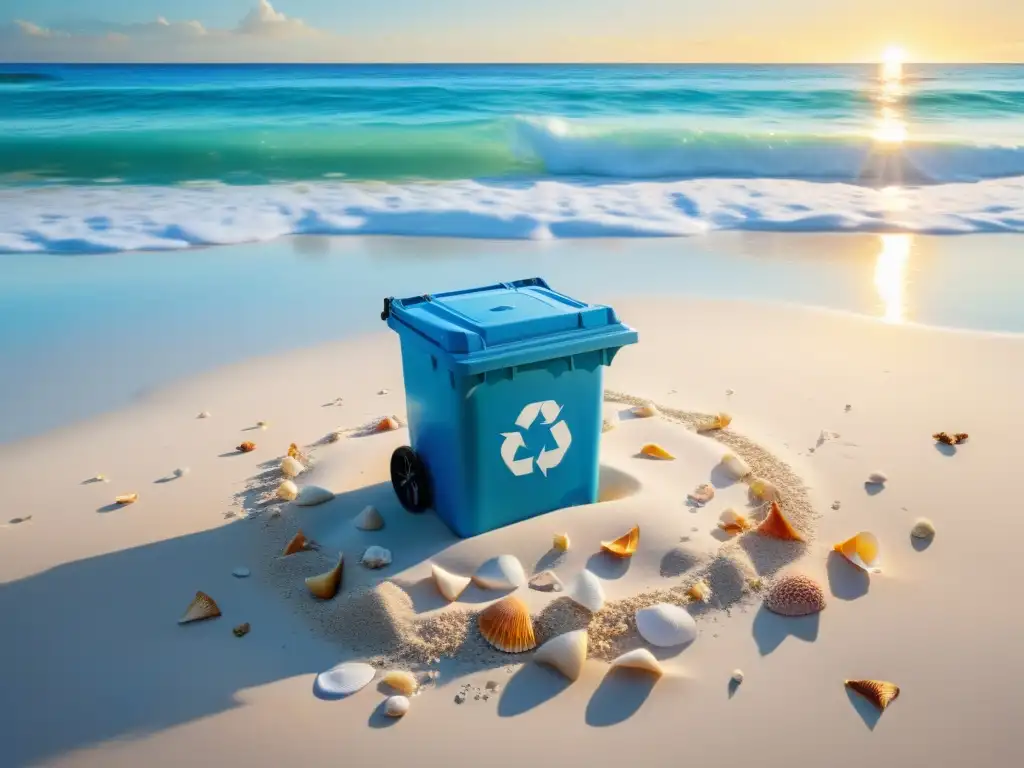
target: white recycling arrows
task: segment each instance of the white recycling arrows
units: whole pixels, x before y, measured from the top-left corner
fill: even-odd
[[[550,428],[557,446],[555,450],[548,451],[542,448],[540,454],[537,458],[537,466],[546,477],[549,469],[556,467],[562,460],[572,441],[571,434],[567,424],[563,421],[559,421]]]
[[[516,455],[520,448],[525,448],[525,441],[521,432],[500,433],[504,439],[501,448],[501,459],[515,476],[522,476],[532,473],[534,461],[545,478],[549,471],[560,464],[572,442],[571,432],[565,421],[557,421],[563,408],[554,401],[542,401],[526,404],[515,421],[516,426],[524,430],[531,428],[539,415],[543,417],[542,425],[550,425],[551,434],[557,447],[552,450],[542,449],[536,459],[529,457],[516,459]]]
[[[502,459],[515,476],[522,476],[531,473],[533,468],[533,459],[529,457],[521,459],[515,459],[516,452],[520,448],[525,447],[525,442],[520,432],[511,432],[509,433],[501,433],[504,438],[501,448],[501,455]]]

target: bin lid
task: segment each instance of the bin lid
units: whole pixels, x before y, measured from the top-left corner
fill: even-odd
[[[397,323],[418,333],[474,373],[606,348],[616,348],[637,342],[637,332],[620,322],[614,310],[610,307],[582,302],[555,291],[541,278],[531,278],[514,282],[403,299],[391,299],[388,321],[397,331]]]

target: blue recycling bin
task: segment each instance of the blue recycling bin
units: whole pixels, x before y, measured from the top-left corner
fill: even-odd
[[[602,423],[603,369],[623,346],[638,342],[637,332],[620,322],[613,308],[585,303],[554,291],[540,277],[473,289],[384,301],[382,317],[400,337],[411,446],[397,449],[391,459],[391,477],[397,495],[407,510],[418,512],[432,507],[458,536],[468,537],[567,506],[597,502],[599,478],[599,447]]]

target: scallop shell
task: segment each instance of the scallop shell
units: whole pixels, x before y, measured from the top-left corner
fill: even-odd
[[[751,474],[751,468],[748,463],[741,458],[731,453],[726,453],[721,460],[721,464],[724,470],[734,479],[740,480]]]
[[[256,448],[256,444],[250,441],[246,441],[238,445],[236,449],[238,451],[244,453],[252,452]]]
[[[844,680],[845,685],[868,700],[877,707],[880,711],[884,711],[900,694],[900,687],[890,682],[875,680]]]
[[[276,493],[277,497],[286,501],[294,501],[298,496],[299,490],[296,484],[290,480],[285,480],[278,486]]]
[[[471,578],[454,574],[444,569],[440,565],[432,564],[432,574],[438,590],[443,597],[450,602],[454,602],[468,586],[471,582]]]
[[[555,668],[571,681],[576,681],[582,672],[588,649],[588,637],[586,629],[579,629],[559,635],[545,642],[535,653],[533,657],[534,662],[550,665]]]
[[[524,602],[515,596],[509,596],[485,608],[478,616],[478,626],[481,634],[488,643],[500,651],[511,653],[519,653],[534,649],[536,645],[532,621],[528,608]]]
[[[316,485],[308,485],[302,487],[299,492],[298,496],[295,500],[295,505],[305,507],[318,505],[333,500],[335,495],[332,491]]]
[[[797,574],[795,575],[785,575],[776,580],[768,589],[764,598],[764,606],[774,613],[785,616],[796,617],[818,613],[826,607],[826,602],[824,592],[818,583],[809,577]]]
[[[372,431],[379,433],[396,430],[400,428],[400,423],[394,416],[386,416],[382,418],[373,426]]]
[[[389,549],[374,545],[367,548],[363,554],[361,560],[362,564],[367,568],[376,569],[384,567],[392,562],[392,555]]]
[[[702,422],[697,429],[700,431],[708,431],[724,429],[731,423],[732,417],[726,413],[718,413],[718,414]]]
[[[188,607],[184,615],[178,621],[179,624],[183,624],[212,618],[220,616],[221,612],[215,601],[206,593],[201,591],[197,591],[195,597]]]
[[[316,679],[316,687],[324,693],[336,696],[345,696],[350,695],[362,689],[372,681],[375,675],[375,669],[370,664],[350,662],[340,664],[325,672],[320,673]]]
[[[749,490],[751,495],[755,498],[764,501],[773,501],[779,499],[779,492],[775,485],[769,481],[759,478],[755,478],[749,481]]]
[[[576,603],[593,613],[599,611],[604,605],[606,598],[601,582],[591,571],[584,569],[574,578],[565,594]]]
[[[304,465],[298,460],[291,456],[286,456],[282,461],[280,467],[282,473],[288,478],[292,478],[296,477],[306,469]]]
[[[863,531],[848,539],[835,545],[833,549],[853,564],[865,571],[876,573],[882,570],[878,567],[879,559],[879,544],[876,536],[869,532]]]
[[[559,592],[563,590],[564,586],[562,582],[556,574],[549,570],[545,570],[532,577],[529,581],[530,588],[544,592]]]
[[[688,596],[696,600],[706,603],[710,602],[712,595],[711,587],[705,581],[701,580],[692,585],[687,592]]]
[[[888,476],[881,472],[873,472],[869,474],[866,483],[874,485],[884,485],[888,480]]]
[[[625,534],[614,540],[601,542],[601,549],[617,557],[629,557],[636,552],[638,546],[640,534],[640,526],[636,526]]]
[[[753,523],[744,515],[732,508],[728,508],[720,514],[719,527],[723,530],[730,533],[741,533],[751,528]]]
[[[673,460],[676,458],[666,450],[657,444],[652,443],[650,444],[645,444],[640,451],[641,455],[651,458],[665,460]]]
[[[115,497],[115,502],[120,505],[124,505],[131,504],[137,501],[139,497],[139,493],[129,493],[131,494],[126,494]]]
[[[409,699],[405,696],[398,695],[389,697],[384,704],[384,708],[385,712],[388,716],[397,718],[402,717],[409,711],[411,704]]]
[[[936,532],[934,525],[928,518],[919,518],[915,523],[911,530],[911,534],[914,538],[925,539],[933,537]]]
[[[379,511],[373,506],[367,506],[354,518],[353,523],[357,529],[365,531],[374,531],[382,529],[385,523],[383,518]]]
[[[657,417],[660,413],[657,407],[653,404],[647,403],[649,404],[638,405],[632,408],[631,411],[632,415],[637,418],[648,418]]]
[[[284,548],[283,555],[286,556],[291,555],[311,548],[311,543],[306,537],[300,529]]]
[[[485,562],[480,566],[472,578],[481,588],[496,590],[507,590],[519,588],[528,582],[523,566],[514,555],[500,555]]]
[[[663,669],[654,655],[647,648],[639,648],[623,654],[618,657],[611,662],[611,668],[624,668],[635,669],[649,672],[660,678],[663,674]]]
[[[232,633],[237,637],[242,637],[249,633],[251,629],[250,623],[246,622],[233,628]]]
[[[637,629],[642,638],[652,645],[660,647],[672,647],[693,641],[697,635],[697,629],[695,621],[687,611],[675,605],[664,603],[659,603],[637,611],[635,617]]]
[[[687,496],[688,500],[698,505],[702,506],[714,498],[715,492],[714,488],[711,484],[705,483],[698,486],[691,492]]]
[[[328,600],[333,598],[337,593],[340,587],[342,579],[343,564],[344,556],[341,554],[335,567],[325,573],[305,579],[305,584],[312,595],[323,600]]]
[[[559,551],[564,552],[568,551],[570,547],[570,540],[567,533],[562,533],[558,534],[555,534],[553,538],[553,548]]]
[[[407,671],[401,670],[393,670],[385,674],[381,681],[400,694],[404,696],[411,696],[418,690],[419,685],[414,675]]]
[[[804,542],[806,538],[795,529],[782,512],[778,502],[772,501],[769,513],[756,529],[759,534],[773,538],[791,541]]]

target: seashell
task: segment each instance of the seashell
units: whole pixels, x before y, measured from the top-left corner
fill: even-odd
[[[757,499],[764,501],[773,501],[778,499],[780,495],[775,485],[769,481],[759,478],[754,478],[749,483],[749,490],[751,495]]]
[[[782,576],[769,587],[764,598],[764,606],[774,613],[785,616],[796,617],[818,613],[826,607],[826,602],[824,592],[818,583],[809,577],[797,574]]]
[[[833,549],[855,565],[865,571],[875,573],[882,571],[878,566],[879,558],[879,547],[877,538],[874,534],[865,531],[859,533],[845,541],[834,545]]]
[[[731,453],[726,453],[721,460],[721,464],[724,470],[734,479],[740,480],[751,474],[751,469],[748,463],[741,458]]]
[[[203,411],[198,414],[197,418],[200,419],[206,419],[211,417],[211,415],[209,411]]]
[[[188,474],[190,471],[188,467],[184,467],[180,468],[176,468],[172,473],[175,478],[180,478]]]
[[[337,593],[341,584],[344,558],[343,553],[339,557],[338,561],[335,567],[325,573],[305,579],[305,584],[312,595],[323,600],[328,600],[333,598]]]
[[[329,490],[319,486],[313,485],[308,485],[302,487],[299,491],[298,496],[295,500],[295,505],[304,507],[315,506],[335,499],[335,494]]]
[[[719,528],[729,533],[741,533],[751,528],[752,524],[749,518],[732,508],[728,508],[720,514]]]
[[[290,480],[284,480],[279,486],[276,492],[277,497],[286,501],[294,501],[298,496],[299,490],[296,484]]]
[[[660,414],[658,409],[654,404],[648,403],[649,404],[638,405],[632,408],[631,411],[632,415],[637,418],[650,418],[659,416]]]
[[[137,501],[139,497],[139,493],[132,493],[128,494],[120,495],[115,497],[115,502],[120,505],[124,505],[131,504]]]
[[[488,643],[500,651],[511,653],[519,653],[534,649],[536,645],[531,616],[525,602],[514,596],[509,596],[485,608],[478,616],[478,626],[481,634]]]
[[[556,574],[549,570],[545,570],[532,577],[529,581],[530,588],[540,591],[547,592],[558,592],[562,591],[564,586],[562,582]]]
[[[392,562],[392,556],[390,550],[379,546],[374,545],[367,548],[363,554],[361,560],[362,564],[368,568],[375,569],[384,567]]]
[[[365,531],[375,531],[384,528],[384,520],[379,511],[373,505],[367,505],[353,520],[353,524],[357,529]]]
[[[881,472],[872,472],[867,479],[867,484],[882,485],[888,481],[888,476]]]
[[[559,534],[555,534],[553,538],[553,548],[559,551],[564,552],[568,551],[570,547],[570,540],[567,533],[563,533]]]
[[[306,550],[311,548],[311,542],[308,540],[300,529],[284,548],[283,555],[286,556],[291,555],[301,551]]]
[[[778,502],[772,500],[770,509],[768,514],[755,530],[762,535],[783,540],[804,542],[806,538],[795,529],[782,512]]]
[[[635,617],[637,629],[642,638],[652,645],[660,647],[671,647],[693,641],[697,635],[697,629],[695,621],[687,611],[675,605],[664,603],[659,603],[637,611]]]
[[[242,637],[249,633],[251,629],[250,623],[246,622],[233,628],[233,634],[237,637]]]
[[[865,698],[877,707],[880,711],[884,711],[890,703],[900,695],[900,687],[890,682],[874,680],[845,680],[844,684],[851,689]]]
[[[714,488],[711,484],[705,483],[700,485],[687,495],[687,499],[693,503],[702,506],[714,498],[715,492]]]
[[[245,578],[249,576],[251,572],[249,568],[243,567],[237,567],[232,571],[232,575],[238,578]]]
[[[379,433],[396,430],[400,428],[400,423],[394,416],[385,416],[378,421],[372,428],[372,431]]]
[[[197,591],[195,597],[188,607],[184,615],[178,621],[179,624],[183,624],[206,619],[217,617],[221,615],[221,611],[212,597],[201,591]]]
[[[605,594],[600,581],[591,571],[584,569],[574,578],[566,593],[570,599],[593,613],[599,611],[605,603]]]
[[[462,576],[451,573],[438,565],[432,563],[432,574],[438,590],[442,596],[450,602],[454,602],[468,586],[471,581],[470,577]]]
[[[303,454],[295,443],[291,443],[287,452],[287,458],[292,458],[300,462],[308,462],[308,458]]]
[[[743,671],[739,669],[735,669],[732,673],[731,678],[732,681],[737,684],[741,684],[745,678]]]
[[[381,681],[391,688],[404,696],[411,696],[418,690],[419,685],[414,675],[407,671],[401,670],[394,670],[385,674]]]
[[[256,448],[256,444],[250,441],[245,441],[236,447],[237,451],[244,453],[252,452]]]
[[[611,667],[615,668],[619,667],[640,670],[650,672],[659,677],[663,676],[664,671],[657,659],[647,648],[639,648],[623,654],[618,657],[611,662]]]
[[[629,557],[636,552],[638,546],[640,534],[639,526],[635,526],[634,528],[618,538],[611,541],[601,541],[601,549],[609,553],[618,557]]]
[[[538,663],[546,664],[555,668],[571,681],[576,681],[582,672],[588,649],[588,637],[586,629],[579,629],[559,635],[545,642],[534,654],[533,660]]]
[[[912,527],[911,534],[914,538],[923,539],[932,538],[936,532],[933,522],[926,518],[919,518]]]
[[[485,562],[480,566],[472,578],[481,588],[496,590],[506,590],[515,589],[526,584],[527,578],[524,570],[518,559],[512,555],[500,555]]]
[[[718,414],[704,421],[698,425],[698,431],[710,431],[724,429],[729,426],[732,420],[731,414],[723,413]]]
[[[389,697],[384,704],[384,709],[386,714],[391,717],[403,717],[409,711],[411,704],[409,699],[406,696],[399,695]]]
[[[710,602],[712,596],[712,592],[711,588],[706,581],[701,580],[692,585],[689,589],[687,593],[693,599],[706,603]]]
[[[286,456],[282,461],[280,467],[282,473],[288,478],[293,478],[297,476],[306,469],[302,463],[292,456]]]
[[[650,458],[665,460],[674,460],[675,457],[659,445],[653,443],[644,445],[640,451],[641,454]]]
[[[349,662],[340,664],[325,672],[320,673],[316,679],[316,686],[324,693],[337,696],[347,696],[359,691],[371,682],[375,675],[375,669],[370,664]]]

